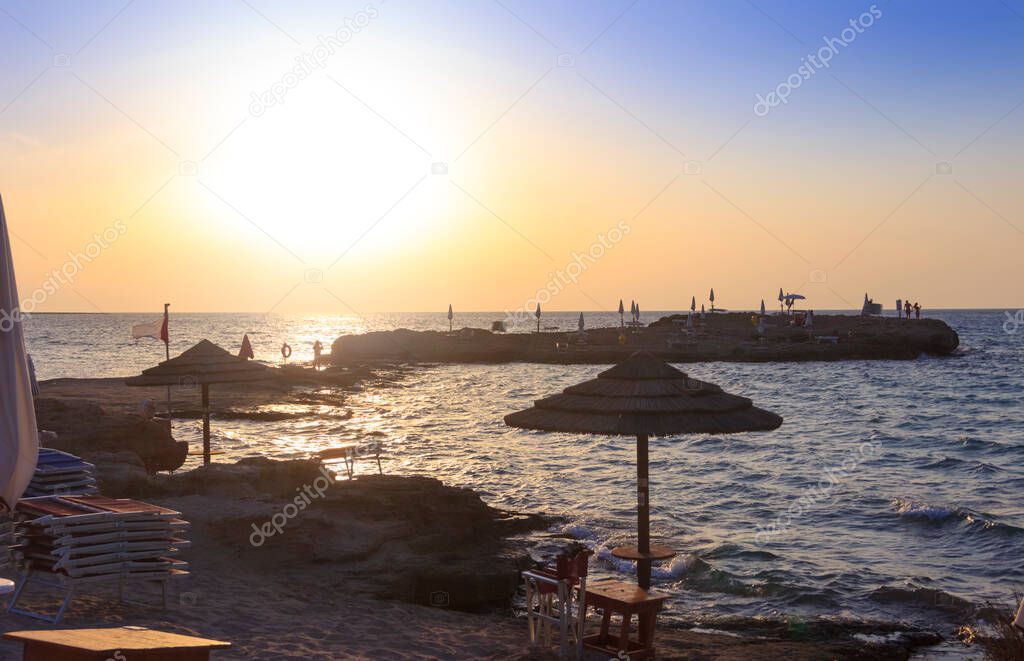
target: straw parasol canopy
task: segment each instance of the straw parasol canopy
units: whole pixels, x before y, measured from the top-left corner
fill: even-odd
[[[784,422],[780,416],[754,406],[750,399],[724,392],[719,386],[692,378],[647,352],[639,351],[622,363],[600,373],[596,378],[565,389],[562,393],[536,401],[533,407],[506,416],[504,420],[508,426],[545,431],[637,436],[638,511],[638,546],[616,549],[612,552],[620,557],[638,561],[638,578],[642,588],[649,589],[651,561],[673,556],[671,549],[650,545],[649,532],[648,442],[649,436],[732,433],[774,430]]]
[[[201,386],[203,415],[203,446],[204,464],[210,464],[210,434],[209,385],[219,383],[234,383],[263,380],[273,377],[266,366],[234,355],[205,339],[178,356],[143,371],[141,375],[127,379],[126,384],[130,386],[145,386],[176,385],[188,387]]]

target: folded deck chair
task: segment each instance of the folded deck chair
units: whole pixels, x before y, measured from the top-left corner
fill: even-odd
[[[160,581],[166,599],[166,581],[188,575],[188,564],[172,557],[190,543],[183,537],[190,526],[177,511],[129,499],[114,499],[99,495],[24,497],[15,510],[20,520],[15,527],[16,543],[13,554],[24,574],[12,600],[10,611],[52,622],[59,621],[71,600],[76,586],[106,582],[116,583],[120,589],[125,581]],[[65,591],[55,616],[47,616],[17,608],[18,601],[29,582],[51,585]]]

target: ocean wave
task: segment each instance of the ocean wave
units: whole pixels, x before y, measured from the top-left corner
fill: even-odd
[[[1024,533],[1024,528],[997,521],[993,517],[966,508],[937,505],[907,498],[894,498],[891,503],[899,516],[909,519],[925,520],[929,522],[939,524],[951,521],[958,521],[971,528],[976,529],[1014,535]]]

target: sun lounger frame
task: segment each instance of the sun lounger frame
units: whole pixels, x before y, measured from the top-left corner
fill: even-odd
[[[36,570],[29,567],[19,581],[6,612],[53,624],[59,623],[74,597],[76,589],[83,585],[107,583],[117,583],[119,600],[124,602],[123,589],[126,582],[160,583],[163,609],[167,609],[167,583],[171,580],[183,578],[189,574],[189,571],[173,569],[169,572],[161,571],[157,576],[142,576],[104,575],[75,578],[45,570]],[[63,597],[56,613],[52,616],[17,607],[17,603],[30,582],[64,590]]]

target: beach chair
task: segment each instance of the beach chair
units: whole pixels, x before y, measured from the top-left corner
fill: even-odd
[[[582,551],[572,558],[564,554],[557,556],[555,569],[536,569],[522,572],[526,593],[527,618],[529,645],[534,647],[551,645],[553,629],[557,626],[559,639],[559,653],[561,660],[570,658],[570,646],[574,658],[582,660],[585,617],[586,613],[586,584],[590,551]]]
[[[189,525],[176,511],[128,499],[115,499],[97,495],[29,497],[18,502],[16,513],[21,518],[16,528],[17,543],[13,553],[23,573],[15,590],[8,611],[52,623],[59,622],[80,586],[104,583],[116,584],[122,601],[125,582],[160,583],[165,608],[168,581],[188,575],[188,564],[173,557],[179,550],[189,545],[183,536]],[[18,604],[28,585],[43,585],[58,589],[63,593],[55,614],[49,615],[20,608]]]

